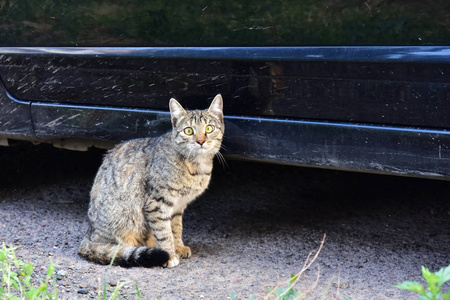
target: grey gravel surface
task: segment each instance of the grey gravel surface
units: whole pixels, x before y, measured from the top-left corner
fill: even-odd
[[[216,166],[210,187],[204,195],[188,208],[185,217],[185,242],[192,247],[193,257],[184,261],[175,269],[154,269],[110,267],[93,264],[82,259],[77,254],[77,248],[87,228],[86,214],[89,190],[102,156],[102,151],[77,152],[55,149],[47,145],[29,146],[21,144],[15,147],[0,147],[0,242],[17,247],[18,258],[34,263],[36,275],[43,277],[50,260],[55,264],[60,299],[96,298],[99,282],[106,281],[109,289],[113,289],[119,281],[136,281],[144,299],[229,299],[232,292],[237,293],[239,299],[248,299],[251,294],[257,299],[263,299],[269,287],[273,287],[301,270],[308,254],[319,246],[324,234],[328,235],[325,244],[317,260],[304,274],[298,284],[298,290],[308,291],[319,272],[320,278],[317,286],[305,299],[417,299],[413,294],[396,289],[392,285],[405,280],[421,281],[420,268],[423,264],[434,271],[450,264],[450,209],[449,192],[450,182],[342,172],[245,162],[228,161],[228,167]],[[128,284],[120,290],[126,299],[135,299],[133,284]]]

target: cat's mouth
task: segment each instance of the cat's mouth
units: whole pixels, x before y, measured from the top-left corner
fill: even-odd
[[[196,150],[199,154],[203,154],[215,152],[214,149],[213,145],[207,144],[206,143],[202,145],[197,144],[195,148],[196,148]]]
[[[200,145],[198,146],[197,147],[197,151],[201,152],[201,153],[210,151],[212,149],[209,147],[204,145]]]

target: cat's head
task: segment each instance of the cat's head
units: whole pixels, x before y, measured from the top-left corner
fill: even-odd
[[[188,159],[195,159],[200,156],[214,156],[220,149],[221,144],[224,132],[223,101],[219,93],[213,100],[209,108],[205,110],[185,110],[178,101],[172,98],[169,103],[170,110],[173,129],[173,138],[176,145],[177,149],[182,155]]]

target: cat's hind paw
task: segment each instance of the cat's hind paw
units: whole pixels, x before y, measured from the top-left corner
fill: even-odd
[[[191,257],[191,251],[190,247],[186,246],[176,247],[176,253],[182,258],[187,258]]]

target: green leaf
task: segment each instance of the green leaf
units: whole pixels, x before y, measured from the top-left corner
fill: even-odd
[[[1,252],[0,250],[0,262],[1,262],[5,261],[7,256],[6,252],[2,250]]]
[[[288,287],[284,288],[282,288],[280,287],[275,290],[276,299],[282,300],[295,299],[299,297],[300,297],[301,293],[300,292],[296,292],[290,285]]]
[[[419,283],[417,282],[410,281],[406,281],[396,285],[395,287],[399,289],[408,290],[417,293],[421,295],[426,296],[425,288]]]
[[[25,292],[25,294],[29,299],[33,299],[34,296],[35,298],[34,293],[36,292],[36,288],[32,287],[31,286],[27,292]]]
[[[274,291],[277,298],[277,300],[280,296],[281,298],[281,296],[285,290],[282,288],[276,288],[275,291]]]
[[[423,266],[422,267],[422,274],[425,279],[430,287],[436,285],[439,279],[439,278],[436,274],[432,273],[429,269]]]
[[[22,269],[25,273],[27,275],[31,275],[33,272],[33,265],[32,263],[29,263],[25,264],[22,268]]]
[[[428,289],[431,293],[433,297],[436,297],[439,291],[437,290],[439,290],[437,286],[439,280],[439,276],[434,273],[433,273],[428,269],[426,267],[422,266],[422,272],[423,276],[427,282],[428,286]]]
[[[138,299],[141,300],[141,293],[137,282],[135,282],[135,285],[137,296]]]
[[[11,278],[17,278],[18,276],[18,274],[16,272],[12,271],[11,271],[9,275],[10,275]]]
[[[42,283],[41,286],[35,289],[31,299],[35,299],[37,296],[42,294],[46,292],[48,287],[47,283]]]
[[[47,271],[47,281],[51,278],[55,271],[55,267],[52,262],[51,264],[50,262],[50,264]]]
[[[442,268],[437,272],[434,274],[437,275],[439,278],[438,283],[439,287],[443,285],[445,282],[450,281],[450,264],[448,267]]]
[[[11,276],[10,279],[10,283],[16,290],[20,291],[22,290],[22,286],[20,281],[17,276],[17,273],[16,276]]]
[[[299,277],[297,275],[293,274],[291,274],[291,278],[289,282],[291,285],[297,281]]]

